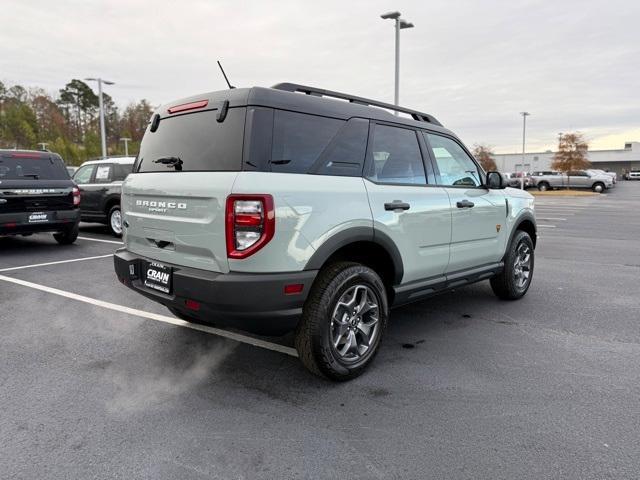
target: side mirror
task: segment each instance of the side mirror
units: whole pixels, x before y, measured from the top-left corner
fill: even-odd
[[[506,184],[503,178],[502,174],[496,171],[491,171],[486,174],[486,187],[490,189],[502,189],[506,188]]]

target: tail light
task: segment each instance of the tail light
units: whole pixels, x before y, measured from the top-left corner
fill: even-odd
[[[260,249],[270,241],[275,231],[275,215],[273,198],[271,195],[255,194],[253,195],[231,195],[227,198],[226,207],[226,232],[227,254],[228,258],[241,259],[246,258]]]
[[[76,206],[80,205],[81,196],[80,195],[80,190],[77,188],[79,187],[73,187],[72,191],[73,197],[73,205]]]

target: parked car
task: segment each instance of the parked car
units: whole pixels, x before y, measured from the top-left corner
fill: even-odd
[[[507,174],[509,178],[507,186],[517,188],[521,188],[522,186],[526,189],[532,186],[531,179],[527,172],[516,172]]]
[[[614,185],[617,183],[617,173],[613,172],[609,172],[604,170],[598,169],[588,169],[587,172],[592,173],[599,175],[606,175],[611,177]]]
[[[75,242],[78,235],[80,192],[71,179],[60,156],[47,151],[0,150],[0,236],[29,235],[42,232],[51,232],[58,243],[66,245]]]
[[[640,180],[640,171],[631,171],[626,173],[626,180]]]
[[[115,157],[84,162],[74,174],[73,179],[78,186],[82,195],[81,212],[81,220],[87,222],[95,222],[107,224],[113,236],[120,237],[122,233],[121,203],[120,199],[122,182],[132,170],[135,161],[135,157]]]
[[[542,172],[534,172],[531,178],[533,185],[537,187],[540,191],[545,191],[550,189],[565,188],[569,187],[579,189],[587,188],[591,189],[595,192],[600,193],[613,186],[613,179],[608,175],[597,174],[582,170],[569,172],[565,174],[558,172],[552,172],[548,171]]]
[[[376,356],[388,322],[390,307],[415,301],[467,284],[488,278],[497,297],[514,300],[524,296],[532,280],[536,234],[533,197],[525,191],[506,189],[498,172],[485,173],[460,140],[431,115],[346,94],[287,83],[268,88],[233,89],[196,96],[159,107],[144,135],[135,171],[127,177],[122,188],[124,246],[114,254],[115,271],[120,281],[135,291],[166,306],[182,320],[229,325],[257,333],[282,334],[293,330],[300,359],[310,371],[340,381],[358,376]],[[411,118],[394,116],[389,110],[405,113]]]

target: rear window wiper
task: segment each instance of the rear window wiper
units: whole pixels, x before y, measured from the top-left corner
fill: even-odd
[[[39,175],[34,173],[29,174],[29,173],[27,174],[23,174],[20,176],[25,177],[30,177],[35,179],[39,179]]]
[[[157,159],[152,162],[157,163],[165,165],[168,167],[174,167],[178,171],[182,171],[182,166],[184,162],[178,157],[169,156],[171,157],[162,157]]]

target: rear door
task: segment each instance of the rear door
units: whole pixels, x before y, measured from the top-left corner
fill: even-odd
[[[398,247],[403,261],[404,270],[403,283],[444,275],[449,259],[449,244],[451,236],[451,208],[445,189],[433,185],[435,178],[432,171],[425,169],[418,132],[410,128],[384,124],[373,124],[367,154],[366,178],[365,183],[374,220],[375,229],[388,235]]]
[[[236,177],[241,168],[246,107],[229,108],[222,122],[218,121],[216,109],[163,117],[154,132],[148,128],[143,139],[134,172],[127,177],[122,187],[123,220],[128,224],[124,238],[128,250],[158,261],[222,272],[229,270],[226,252],[225,229],[225,204]]]
[[[82,212],[89,212],[94,213],[97,209],[97,200],[93,186],[93,182],[95,169],[95,164],[89,164],[81,167],[76,171],[73,177],[74,182],[77,184],[81,194],[81,200],[80,207]]]
[[[451,202],[452,222],[450,257],[447,273],[449,273],[481,266],[499,261],[503,255],[506,241],[507,229],[505,227],[507,212],[504,193],[500,190],[490,190],[481,186],[483,182],[483,172],[457,140],[443,135],[425,132],[424,137],[433,159],[438,182],[446,191]]]

